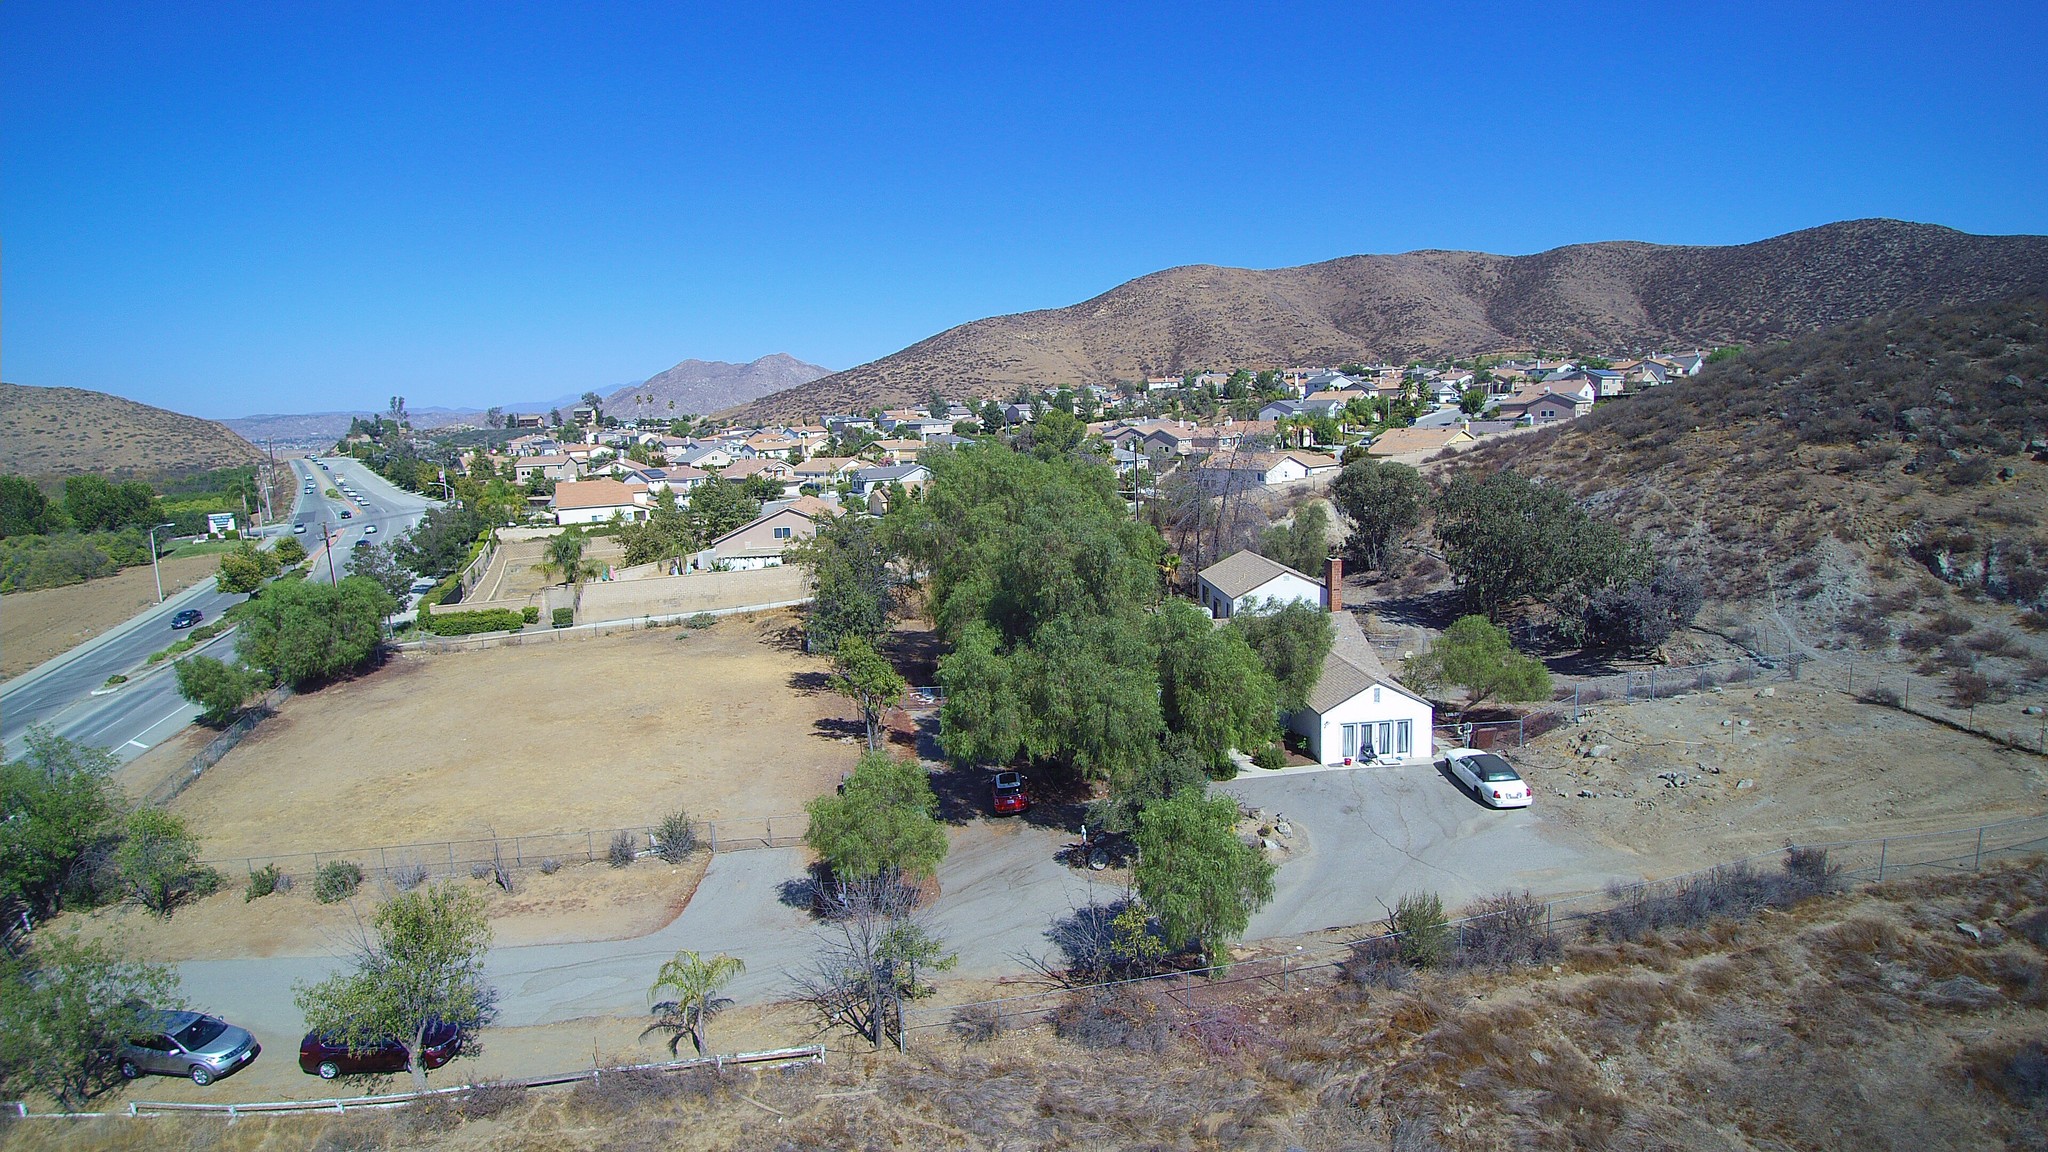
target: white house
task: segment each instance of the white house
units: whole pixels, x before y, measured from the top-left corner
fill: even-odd
[[[1210,491],[1224,491],[1247,484],[1278,485],[1308,480],[1334,477],[1341,470],[1338,459],[1329,455],[1298,450],[1268,452],[1243,452],[1220,453],[1205,463],[1200,470],[1200,477]]]
[[[1334,643],[1307,706],[1287,716],[1287,728],[1305,738],[1308,755],[1322,764],[1337,764],[1427,760],[1433,756],[1433,710],[1428,701],[1399,684],[1387,671],[1350,612],[1332,612]]]
[[[649,514],[649,489],[645,483],[630,483],[608,480],[566,481],[558,484],[553,495],[556,521],[560,525],[590,524],[608,522],[615,513],[628,521],[645,520]]]
[[[1329,598],[1325,584],[1256,553],[1247,550],[1238,552],[1202,570],[1198,575],[1200,602],[1217,619],[1226,619],[1243,610],[1272,601],[1279,604],[1298,602],[1326,608]]]

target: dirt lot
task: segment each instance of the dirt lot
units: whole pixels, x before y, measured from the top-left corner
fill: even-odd
[[[1602,845],[1644,857],[1647,871],[1664,875],[1782,846],[1789,840],[1843,840],[1960,828],[2048,810],[2048,759],[2003,748],[1893,709],[1861,703],[1841,693],[1789,683],[1593,709],[1582,724],[1559,728],[1509,756],[1526,770],[1541,805],[1570,830]],[[1658,777],[1666,771],[1686,774],[1683,788]]]
[[[401,657],[371,675],[294,699],[172,804],[193,823],[212,859],[647,825],[679,807],[697,818],[757,817],[797,813],[805,801],[831,788],[857,757],[849,704],[823,686],[824,661],[801,656],[792,645],[793,616],[776,614],[758,619],[729,619],[708,630],[665,629],[548,645]]]
[[[112,576],[73,586],[7,594],[0,602],[0,679],[15,676],[126,620],[155,603],[156,581],[148,564],[123,570]],[[204,555],[160,560],[165,595],[180,591],[214,574],[219,568],[218,556]]]
[[[245,901],[242,875],[230,875],[220,893],[180,908],[169,919],[159,919],[130,904],[114,906],[69,919],[88,935],[115,934],[126,940],[133,958],[164,962],[200,959],[319,954],[338,950],[354,937],[359,917],[394,890],[383,880],[366,881],[354,901],[322,905],[313,899],[308,883],[252,901]],[[682,911],[704,875],[710,856],[699,852],[679,866],[645,858],[624,869],[597,863],[570,865],[549,876],[531,868],[514,872],[515,890],[511,895],[486,880],[465,881],[484,898],[497,947],[632,938],[660,929]]]
[[[536,594],[557,578],[540,569],[549,539],[506,542],[499,546],[488,569],[465,599],[473,601],[492,601],[516,599]],[[586,541],[584,557],[598,563],[616,565],[623,563],[624,549],[614,538],[594,537]]]

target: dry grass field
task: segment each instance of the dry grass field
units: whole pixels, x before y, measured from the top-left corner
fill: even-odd
[[[201,836],[207,858],[222,859],[475,838],[647,826],[679,807],[698,819],[789,814],[834,785],[856,758],[847,702],[822,686],[824,662],[798,654],[789,638],[794,618],[780,613],[759,619],[728,619],[707,630],[664,629],[555,644],[435,655],[401,655],[370,675],[293,699],[171,805]]]
[[[126,569],[114,575],[77,585],[8,594],[0,599],[0,678],[14,677],[130,618],[156,602],[156,583],[151,568],[147,564]],[[200,555],[159,561],[166,596],[211,577],[219,568],[218,556]]]
[[[610,1076],[566,1090],[492,1089],[425,1107],[332,1117],[13,1122],[0,1135],[7,1152],[197,1148],[236,1152],[358,1148],[628,1152],[644,1149],[1032,1149],[1052,1147],[1465,1152],[1496,1149],[1913,1150],[2048,1147],[2048,867],[2038,858],[1977,875],[1902,882],[1643,932],[1623,928],[1550,940],[1528,935],[1532,965],[1445,968],[1390,979],[1381,965],[1304,973],[1286,990],[1258,983],[1176,998],[1140,989],[1085,1007],[1079,995],[1056,1019],[972,1038],[925,1033],[907,1056],[836,1045],[824,1067],[785,1073]],[[586,1021],[493,1040],[485,1059],[514,1060],[540,1042],[597,1056],[637,1052],[628,1021]],[[801,1026],[795,1018],[740,1013],[712,1033],[726,1051],[766,1042]]]
[[[97,472],[121,479],[181,474],[254,463],[260,454],[254,446],[220,424],[98,392],[73,388],[41,387],[0,383],[0,471],[33,477]]]

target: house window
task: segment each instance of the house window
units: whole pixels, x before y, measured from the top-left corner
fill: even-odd
[[[791,527],[777,527],[773,529],[773,538],[779,540],[791,539],[792,531]]]
[[[1399,755],[1406,756],[1412,752],[1412,722],[1408,720],[1400,720],[1395,723],[1395,750]]]
[[[1373,688],[1373,702],[1378,704],[1381,700],[1381,689],[1378,685]]]

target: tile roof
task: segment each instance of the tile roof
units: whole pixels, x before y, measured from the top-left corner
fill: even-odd
[[[559,509],[573,509],[634,506],[634,494],[645,494],[648,490],[645,484],[624,482],[613,480],[588,480],[558,483],[555,493],[555,506]]]

